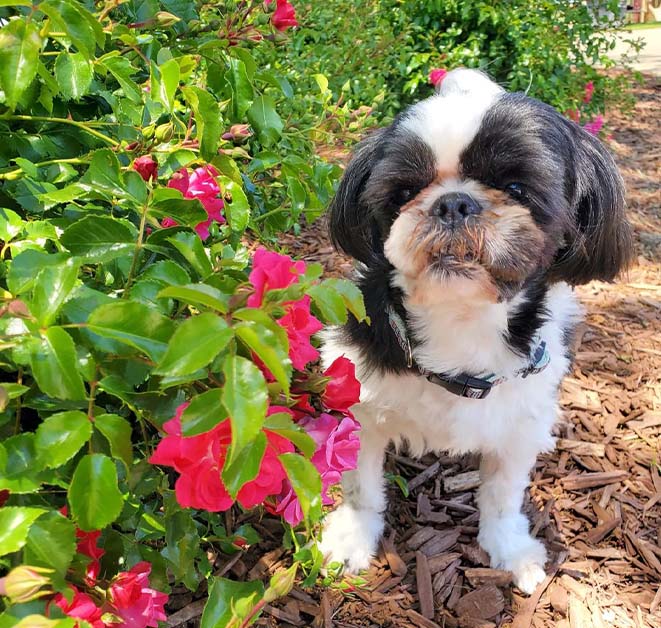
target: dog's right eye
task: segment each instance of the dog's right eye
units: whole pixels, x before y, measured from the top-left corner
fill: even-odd
[[[401,188],[396,191],[394,195],[396,203],[400,206],[405,204],[412,199],[415,195],[415,191],[410,188]]]

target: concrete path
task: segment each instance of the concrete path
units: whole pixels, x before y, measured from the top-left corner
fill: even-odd
[[[661,76],[661,27],[657,28],[629,30],[623,39],[642,39],[645,45],[640,54],[638,61],[634,66],[635,70]],[[611,53],[612,58],[619,59],[623,53],[627,51],[628,46],[620,40],[616,47]]]

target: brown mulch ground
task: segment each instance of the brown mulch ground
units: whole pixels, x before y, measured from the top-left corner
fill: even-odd
[[[563,383],[557,450],[540,457],[534,472],[527,506],[535,533],[546,541],[553,560],[546,570],[550,575],[530,598],[512,587],[509,573],[488,569],[488,557],[476,544],[478,513],[475,504],[477,458],[428,457],[418,460],[390,453],[385,470],[408,479],[410,490],[408,498],[392,483],[387,520],[390,528],[382,551],[366,578],[367,584],[348,592],[335,589],[296,590],[285,600],[268,609],[256,626],[309,626],[320,628],[387,627],[399,628],[511,626],[515,628],[661,628],[661,368],[661,149],[659,143],[661,88],[659,80],[650,78],[636,93],[638,100],[633,120],[613,113],[608,120],[614,136],[612,145],[627,184],[629,212],[637,234],[639,257],[626,280],[616,284],[593,283],[579,290],[588,311],[573,372]],[[331,250],[323,226],[317,223],[286,243],[295,255],[322,263],[330,274],[346,274],[351,265]],[[222,569],[236,578],[263,577],[288,561],[282,549],[262,555],[253,550],[236,557]],[[276,546],[281,536],[278,523],[264,518],[257,526]],[[194,603],[169,621],[170,626],[181,626],[201,611],[201,603]]]

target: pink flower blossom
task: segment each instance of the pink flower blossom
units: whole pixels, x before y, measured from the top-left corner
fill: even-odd
[[[134,160],[133,165],[134,170],[136,170],[145,181],[154,180],[158,177],[158,163],[150,156],[142,156]]]
[[[223,225],[225,221],[222,211],[224,204],[223,200],[219,198],[220,188],[215,177],[220,175],[212,165],[206,165],[198,168],[189,176],[188,170],[184,168],[174,173],[168,182],[167,187],[179,190],[186,199],[198,199],[206,211],[209,219],[196,225],[195,229],[201,239],[206,240],[209,235],[209,227],[213,221]],[[173,219],[165,218],[161,226],[173,226],[177,224]]]
[[[584,92],[583,103],[588,104],[591,102],[594,90],[594,86],[593,81],[590,81],[585,84],[584,88]]]
[[[53,601],[63,612],[66,616],[83,620],[87,622],[94,628],[105,628],[105,623],[101,620],[103,612],[88,595],[80,591],[72,585],[68,587],[73,590],[73,597],[70,603],[60,592],[54,597]]]
[[[435,87],[441,84],[441,83],[447,74],[447,70],[440,68],[435,68],[430,71],[429,76],[429,82]]]
[[[583,128],[594,136],[598,136],[603,126],[604,122],[603,115],[599,114],[591,121],[585,124]]]
[[[168,594],[157,591],[149,587],[149,575],[151,571],[151,565],[146,562],[140,562],[132,567],[128,572],[120,572],[113,581],[109,589],[109,600],[112,607],[109,611],[122,619],[120,626],[127,628],[158,628],[158,622],[167,620],[164,607],[168,599]]]
[[[295,369],[303,370],[308,363],[317,359],[319,355],[318,351],[311,345],[310,340],[311,336],[323,328],[323,324],[310,313],[310,298],[308,294],[299,300],[288,304],[286,314],[276,322],[286,330],[289,343],[289,356]]]
[[[224,420],[209,432],[185,438],[181,431],[181,416],[188,404],[180,405],[173,419],[165,423],[163,427],[166,434],[149,460],[150,463],[174,467],[180,475],[175,484],[175,492],[178,503],[183,507],[198,508],[213,512],[227,510],[234,502],[221,480],[221,474],[231,440],[231,426],[229,420]],[[244,508],[251,508],[260,503],[268,496],[280,493],[286,474],[277,456],[294,450],[293,445],[286,439],[273,432],[265,431],[267,438],[267,446],[256,478],[242,487],[237,496],[237,500]]]
[[[248,299],[246,304],[250,307],[259,307],[263,301],[264,293],[269,290],[285,288],[298,280],[298,276],[306,271],[306,265],[304,261],[293,261],[290,256],[269,251],[262,246],[255,251],[253,258],[253,267],[248,279],[255,288],[255,292]]]
[[[296,19],[295,10],[294,6],[287,0],[276,0],[276,8],[271,18],[274,27],[279,31],[283,31],[291,27],[295,27],[299,25]]]
[[[360,382],[356,379],[355,372],[355,365],[348,359],[343,356],[337,358],[322,374],[327,377],[331,377],[322,396],[322,400],[326,408],[349,414],[349,409],[354,405],[359,402],[360,394]]]

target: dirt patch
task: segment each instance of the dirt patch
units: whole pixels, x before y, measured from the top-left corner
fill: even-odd
[[[510,574],[488,568],[488,557],[476,542],[478,516],[475,500],[477,456],[456,458],[431,456],[418,460],[390,452],[385,471],[406,478],[413,489],[406,498],[394,483],[389,487],[388,531],[380,554],[367,575],[365,586],[305,591],[296,589],[290,597],[267,609],[256,625],[266,626],[363,627],[438,627],[483,628],[506,625],[515,628],[661,628],[661,448],[661,378],[661,149],[659,143],[661,92],[658,79],[649,78],[636,92],[638,100],[633,120],[612,113],[608,120],[613,133],[612,145],[628,188],[629,213],[636,230],[638,261],[625,280],[615,284],[593,283],[578,290],[588,313],[580,334],[574,370],[564,381],[561,400],[562,418],[557,427],[558,446],[555,452],[538,457],[526,506],[535,534],[544,539],[552,556],[547,579],[530,598],[511,586]],[[346,275],[352,265],[331,249],[322,220],[295,237],[285,237],[283,243],[294,255],[323,264],[329,274]],[[265,555],[252,550],[224,565],[225,572],[240,580],[248,575],[265,577],[288,559],[280,549]],[[277,521],[265,519],[255,524],[275,549],[283,533]]]

